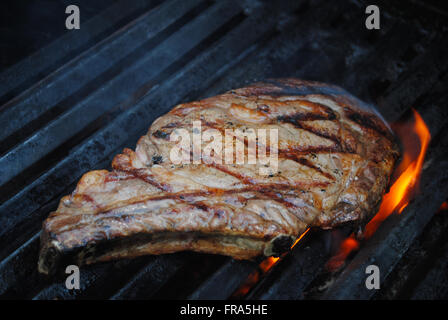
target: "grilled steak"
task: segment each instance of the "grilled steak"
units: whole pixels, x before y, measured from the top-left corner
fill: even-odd
[[[309,227],[331,228],[344,223],[368,219],[378,208],[399,152],[388,126],[361,102],[338,87],[294,79],[278,79],[265,81],[196,102],[181,104],[154,122],[146,135],[140,138],[134,151],[126,149],[114,158],[111,171],[101,170],[88,172],[82,177],[73,193],[62,198],[58,208],[44,221],[38,267],[40,272],[48,274],[54,272],[63,258],[82,264],[150,254],[160,254],[186,250],[227,255],[239,259],[250,259],[260,255],[277,255],[288,249],[297,237]],[[224,134],[227,129],[241,130],[276,129],[278,133],[278,147],[275,151],[267,148],[267,153],[278,153],[278,167],[262,175],[260,168],[267,167],[260,162],[236,164],[224,162],[174,163],[170,153],[177,142],[169,138],[181,129],[195,135],[193,121],[200,122],[202,130],[213,129]],[[241,140],[247,145],[247,137]]]

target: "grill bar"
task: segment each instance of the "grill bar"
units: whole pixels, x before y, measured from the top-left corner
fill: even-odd
[[[374,298],[385,299],[390,297],[395,298],[405,299],[409,298],[414,299],[431,299],[434,297],[446,297],[448,293],[448,288],[446,285],[448,275],[446,273],[448,266],[448,237],[445,230],[448,228],[447,209],[439,211],[433,222],[427,226],[427,232],[423,232],[423,239],[419,239],[419,246],[413,246],[411,251],[407,253],[403,263],[407,263],[409,258],[413,262],[417,259],[418,263],[411,263],[407,264],[406,273],[400,271],[400,276],[407,275],[400,278],[396,272],[395,277],[391,276],[394,285],[388,285],[387,290]],[[404,266],[400,265],[394,269],[403,271]]]
[[[121,299],[152,298],[174,274],[179,271],[188,258],[189,257],[181,257],[177,254],[173,255],[169,255],[158,258],[144,266],[130,281],[111,297],[112,300]],[[148,283],[152,284],[148,287]]]
[[[69,61],[77,55],[96,43],[99,40],[107,36],[111,32],[133,20],[141,13],[157,5],[159,1],[154,1],[138,0],[134,1],[131,7],[126,0],[119,0],[108,8],[91,19],[83,23],[82,31],[76,32],[69,32],[56,41],[32,54],[21,62],[9,68],[0,74],[0,105],[2,105],[7,101],[38,81],[45,76],[56,70],[58,66]],[[4,106],[9,106],[16,98],[11,101]]]
[[[231,295],[241,284],[256,268],[256,263],[249,261],[237,261],[229,258],[228,261],[216,272],[201,284],[201,286],[197,288],[195,292],[189,296],[189,299],[194,300],[206,300],[204,299],[214,300],[225,299],[231,296]],[[220,286],[215,285],[219,282]]]
[[[293,251],[274,266],[268,275],[264,277],[250,293],[247,297],[249,299],[290,299],[294,300],[303,299],[305,290],[308,286],[323,269],[326,262],[330,254],[331,233],[327,231],[311,234],[303,239],[294,247]],[[342,235],[349,235],[348,230],[343,230]]]

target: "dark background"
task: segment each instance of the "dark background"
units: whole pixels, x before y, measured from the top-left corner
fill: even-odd
[[[0,71],[16,63],[25,57],[69,31],[65,27],[65,9],[69,4],[78,5],[81,9],[81,24],[102,10],[116,2],[116,0],[2,0],[0,6]],[[421,19],[425,20],[427,13],[423,12],[430,10],[448,18],[448,1],[430,0],[393,0],[386,4],[408,13],[410,18]],[[333,5],[337,6],[340,0],[336,0]],[[128,5],[132,5],[133,0],[130,0]],[[377,1],[370,4],[381,3]],[[424,10],[422,13],[419,8]],[[283,1],[274,1],[278,3]],[[413,8],[405,8],[409,6]]]

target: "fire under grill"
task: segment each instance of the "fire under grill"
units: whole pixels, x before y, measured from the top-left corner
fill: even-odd
[[[116,0],[82,23],[80,31],[68,32],[0,74],[0,244],[0,294],[1,298],[56,299],[338,299],[448,298],[448,216],[445,202],[448,196],[448,78],[447,9],[417,1],[408,1],[395,4],[385,1],[376,3],[381,10],[381,29],[368,31],[365,27],[367,1],[288,1],[278,3],[259,1],[242,2],[197,0],[137,1],[131,6],[128,1]],[[211,96],[264,78],[294,77],[336,84],[375,106],[390,124],[410,121],[414,108],[429,128],[431,139],[422,169],[419,191],[401,213],[389,216],[370,238],[358,242],[355,250],[350,251],[336,268],[329,268],[329,263],[353,231],[349,226],[328,231],[309,230],[287,255],[262,261],[237,261],[226,257],[186,252],[98,264],[81,268],[80,289],[68,290],[65,285],[66,274],[62,273],[50,279],[37,273],[37,262],[41,222],[56,208],[61,196],[70,193],[83,172],[110,167],[111,159],[125,147],[132,147],[153,121],[176,104]],[[366,267],[374,264],[380,269],[380,290],[367,290],[366,285]]]

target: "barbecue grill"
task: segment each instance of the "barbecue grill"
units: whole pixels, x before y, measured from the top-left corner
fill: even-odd
[[[153,0],[132,2],[117,0],[101,4],[83,16],[83,2],[79,2],[81,13],[81,30],[54,31],[54,39],[11,66],[6,67],[15,58],[6,46],[1,58],[3,69],[0,75],[0,244],[0,297],[8,299],[362,299],[448,299],[448,217],[444,203],[448,196],[448,94],[448,46],[448,7],[436,3],[416,0],[403,2],[375,1],[382,13],[380,30],[368,30],[365,26],[367,0],[340,1],[308,0],[275,2],[263,1]],[[349,254],[337,270],[329,270],[328,263],[342,241],[354,231],[348,226],[329,231],[309,230],[291,251],[267,267],[260,261],[237,261],[227,257],[187,252],[157,256],[149,256],[81,267],[80,289],[68,290],[65,285],[66,274],[62,272],[54,277],[46,277],[37,273],[40,228],[43,220],[56,208],[61,196],[71,193],[83,172],[110,167],[111,159],[125,147],[132,147],[155,119],[166,112],[175,104],[207,97],[263,79],[278,77],[294,77],[332,83],[377,106],[380,113],[391,124],[410,119],[414,107],[428,127],[432,137],[422,170],[419,192],[402,212],[388,217],[370,238],[360,242],[358,249]],[[381,273],[379,290],[366,289],[366,266],[377,265]]]

